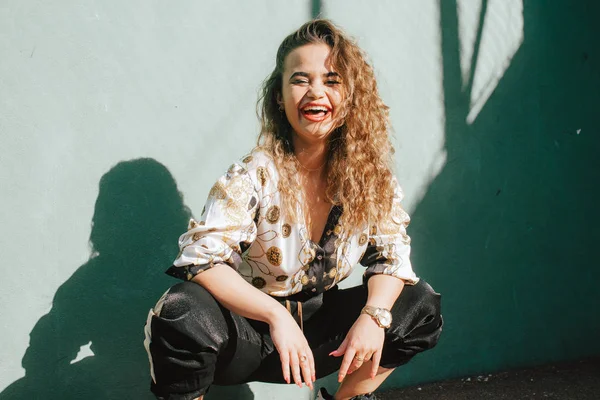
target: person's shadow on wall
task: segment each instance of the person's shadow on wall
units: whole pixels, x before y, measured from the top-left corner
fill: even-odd
[[[0,393],[0,400],[45,398],[51,399],[154,399],[149,390],[150,377],[148,357],[143,346],[143,328],[148,311],[174,281],[163,273],[177,253],[176,239],[186,228],[190,215],[174,179],[166,167],[151,158],[120,162],[102,177],[94,212],[90,239],[91,257],[56,292],[50,312],[39,320],[30,334],[29,346],[22,360],[26,375]],[[210,398],[254,399],[253,395],[247,385],[228,388],[213,388]],[[91,350],[94,355],[82,356],[82,346]]]

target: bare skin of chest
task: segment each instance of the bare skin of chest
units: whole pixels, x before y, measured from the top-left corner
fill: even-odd
[[[310,236],[312,241],[316,243],[320,241],[323,231],[327,222],[328,217],[331,207],[331,203],[324,201],[309,202],[309,210],[311,222]]]
[[[321,179],[317,180],[305,180],[306,200],[306,211],[308,214],[310,221],[310,239],[317,244],[319,242],[328,219],[332,204],[327,199],[325,193],[325,187],[326,183]]]

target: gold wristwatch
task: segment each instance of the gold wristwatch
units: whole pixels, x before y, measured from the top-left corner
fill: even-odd
[[[367,305],[361,310],[361,314],[366,314],[372,317],[379,326],[383,328],[390,328],[392,320],[392,316],[390,311],[384,308],[380,308],[372,306]]]

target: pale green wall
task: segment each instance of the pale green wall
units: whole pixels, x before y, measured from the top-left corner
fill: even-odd
[[[254,108],[258,86],[272,67],[275,51],[282,38],[320,9],[358,39],[375,65],[383,98],[392,109],[398,174],[407,195],[405,206],[412,215],[413,259],[416,271],[442,292],[446,327],[439,346],[395,373],[387,386],[405,384],[600,353],[598,305],[594,284],[600,278],[593,251],[600,234],[592,228],[600,213],[594,203],[599,180],[600,32],[594,18],[600,10],[594,1],[522,2],[518,0],[407,1],[342,1],[203,1],[157,2],[0,0],[0,251],[4,268],[0,288],[2,343],[0,355],[0,399],[39,398],[147,398],[147,363],[140,341],[145,312],[173,280],[161,273],[176,252],[176,239],[190,213],[199,213],[212,182],[229,164],[250,149],[258,132]],[[253,383],[226,393],[233,398],[310,398],[307,389]],[[319,382],[333,388],[332,378]],[[92,244],[101,256],[92,257]],[[228,397],[215,389],[214,397]],[[358,283],[356,275],[345,284]]]

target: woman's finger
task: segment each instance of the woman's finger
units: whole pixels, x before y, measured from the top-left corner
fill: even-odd
[[[333,351],[328,355],[338,357],[343,355],[345,352],[348,344],[347,335],[346,337],[340,346],[335,350]]]
[[[308,348],[307,354],[309,361],[310,370],[311,376],[311,380],[312,382],[316,381],[316,371],[314,357],[312,351],[312,349]]]
[[[348,371],[348,375],[360,368],[366,359],[366,358],[361,356],[357,353],[354,357]]]
[[[302,387],[302,380],[299,362],[300,364],[299,358],[297,352],[293,351],[290,355],[290,364],[292,371],[292,375],[295,383],[300,387]]]
[[[290,382],[290,368],[289,370],[290,360],[287,352],[281,352],[280,354],[280,358],[282,365],[282,371],[284,380],[289,384]]]
[[[312,389],[312,376],[310,364],[310,361],[307,355],[303,353],[299,354],[300,367],[302,374],[302,375],[307,386]]]
[[[338,376],[338,382],[342,382],[345,377],[347,373],[348,369],[353,361],[354,357],[356,353],[354,349],[351,347],[347,348],[346,349],[343,360],[341,364]]]
[[[365,356],[363,357],[363,361],[366,362],[371,360],[374,354],[374,352],[367,352]]]
[[[374,379],[377,374],[379,366],[381,359],[381,349],[373,354],[372,361],[371,372],[370,377],[371,375],[371,379]]]

